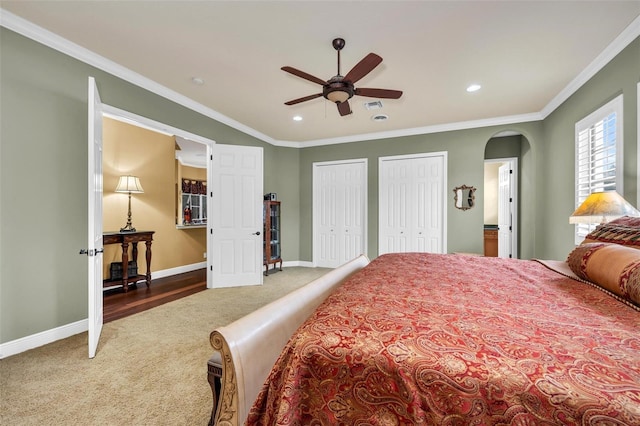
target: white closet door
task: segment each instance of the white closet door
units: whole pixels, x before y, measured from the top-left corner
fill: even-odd
[[[364,241],[365,204],[366,172],[366,167],[364,163],[356,163],[344,168],[344,183],[343,187],[344,209],[344,220],[343,246],[339,252],[340,254],[339,264],[344,263],[356,257],[365,252]]]
[[[428,157],[428,158],[414,160],[416,176],[414,180],[415,184],[415,196],[417,217],[415,218],[416,228],[414,251],[436,253],[443,253],[443,212],[444,198],[443,175],[443,162],[441,157]]]
[[[379,254],[394,252],[405,252],[410,251],[411,242],[409,240],[412,231],[410,227],[412,222],[410,201],[414,196],[412,189],[412,162],[408,160],[388,160],[381,163],[380,179],[379,210]]]
[[[318,181],[319,179],[314,205],[314,209],[317,217],[314,235],[315,244],[314,245],[314,263],[318,266],[325,266],[339,264],[338,255],[338,230],[337,211],[341,208],[338,196],[339,188],[338,170],[334,167],[324,166],[316,170]]]
[[[446,152],[421,155],[386,157],[380,159],[379,168],[379,254],[394,252],[423,252],[442,253],[446,251],[445,227],[445,207],[444,198],[446,182]]]
[[[365,252],[366,242],[366,175],[367,165],[366,160],[354,160],[346,162],[315,163],[313,174],[313,206],[314,210],[313,241],[313,252],[314,264],[319,267],[336,267],[352,259]]]

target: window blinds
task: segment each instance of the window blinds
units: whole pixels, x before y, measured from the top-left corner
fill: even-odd
[[[611,112],[603,118],[578,132],[576,151],[576,209],[591,193],[611,190],[616,190],[617,178],[617,113]],[[584,238],[596,225],[583,224],[576,224],[576,244],[580,243]]]

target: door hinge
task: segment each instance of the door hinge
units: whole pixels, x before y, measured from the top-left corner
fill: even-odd
[[[509,202],[513,202],[513,199],[511,198],[510,197]]]
[[[511,168],[509,171],[510,174],[513,174],[513,170]]]
[[[512,226],[509,226],[509,231],[512,231]]]
[[[213,155],[210,155],[210,159],[212,162],[213,158]]]

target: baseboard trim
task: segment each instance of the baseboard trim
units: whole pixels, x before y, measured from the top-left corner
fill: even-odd
[[[195,270],[202,269],[206,268],[207,264],[205,261],[198,263],[171,268],[159,271],[152,272],[152,280],[155,279],[164,278],[170,276],[193,271]]]
[[[304,261],[284,261],[282,265],[284,267],[314,267],[313,263],[312,262]]]
[[[68,324],[11,341],[0,344],[0,359],[14,355],[78,334],[88,331],[88,318]],[[199,269],[206,268],[206,261],[198,263],[152,272],[152,278],[156,279],[193,271]],[[283,267],[314,267],[313,262],[301,261],[288,261],[283,263]]]
[[[88,331],[88,319],[84,319],[79,321],[48,330],[28,336],[11,341],[0,345],[0,359],[21,353],[71,336]]]

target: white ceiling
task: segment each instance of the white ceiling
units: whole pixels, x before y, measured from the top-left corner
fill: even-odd
[[[264,1],[0,1],[0,7],[149,79],[202,105],[203,110],[221,114],[224,121],[246,127],[265,140],[277,143],[289,141],[309,144],[330,143],[381,131],[383,135],[402,134],[424,128],[447,130],[468,122],[491,123],[539,119],[564,100],[576,85],[626,29],[639,27],[640,1],[358,1],[354,2]],[[351,100],[352,116],[340,117],[335,106],[322,98],[289,107],[283,102],[322,91],[320,86],[279,70],[286,64],[325,80],[337,74],[336,53],[330,42],[338,36],[347,40],[341,55],[343,75],[370,51],[382,56],[383,62],[355,86],[404,90],[400,100],[382,100],[383,109],[368,112],[363,104],[377,99],[356,96]],[[483,85],[480,91],[469,94],[465,89],[471,82]],[[378,112],[390,116],[385,122],[374,122],[370,117]],[[192,76],[204,79],[203,86],[192,84]],[[294,123],[292,116],[300,115],[304,120]]]

